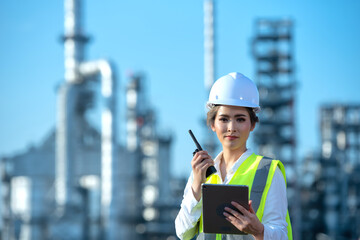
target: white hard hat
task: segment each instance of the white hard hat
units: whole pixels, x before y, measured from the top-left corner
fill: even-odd
[[[257,88],[253,81],[248,78],[240,73],[236,72],[232,72],[218,79],[213,85],[210,91],[209,99],[207,103],[207,107],[210,108],[215,105],[225,105],[246,107],[253,108],[255,112],[260,112],[259,99],[259,93]]]

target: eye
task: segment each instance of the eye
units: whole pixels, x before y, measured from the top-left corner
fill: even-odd
[[[244,118],[237,118],[237,121],[240,122],[245,122],[247,120]]]
[[[219,121],[222,122],[227,122],[229,120],[226,118],[219,118]]]

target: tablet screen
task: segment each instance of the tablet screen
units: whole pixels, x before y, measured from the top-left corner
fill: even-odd
[[[248,186],[244,185],[231,185],[209,184],[202,184],[203,218],[203,229],[204,233],[240,234],[244,235],[245,233],[239,230],[229,222],[228,222],[223,214],[225,207],[228,207],[238,211],[231,203],[232,200],[238,203],[248,210],[249,208],[248,202],[249,200],[249,195]]]

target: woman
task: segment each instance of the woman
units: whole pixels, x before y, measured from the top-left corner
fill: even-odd
[[[258,120],[256,113],[260,111],[258,89],[252,81],[240,73],[231,73],[217,80],[212,87],[207,105],[209,109],[207,116],[207,124],[216,134],[222,146],[222,150],[214,160],[206,151],[196,152],[191,162],[192,171],[184,191],[184,197],[175,224],[177,236],[181,239],[191,239],[197,235],[197,239],[292,239],[291,226],[287,208],[285,169],[279,160],[273,160],[257,155],[247,148],[247,141],[250,134],[254,129]],[[201,185],[204,183],[248,185],[250,194],[249,212],[235,201],[231,203],[238,211],[228,208],[224,208],[224,217],[237,228],[249,235],[234,235],[206,234],[202,232],[202,214]],[[205,174],[208,167],[215,166],[217,172],[207,178]],[[260,174],[266,174],[263,183],[259,184]]]

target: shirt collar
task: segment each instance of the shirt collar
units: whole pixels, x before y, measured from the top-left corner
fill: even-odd
[[[233,165],[229,171],[230,172],[234,173],[238,168],[253,152],[251,149],[247,149],[239,158]],[[214,160],[214,165],[218,172],[219,170],[220,172],[220,163],[222,158],[223,152],[224,151],[221,151]]]

